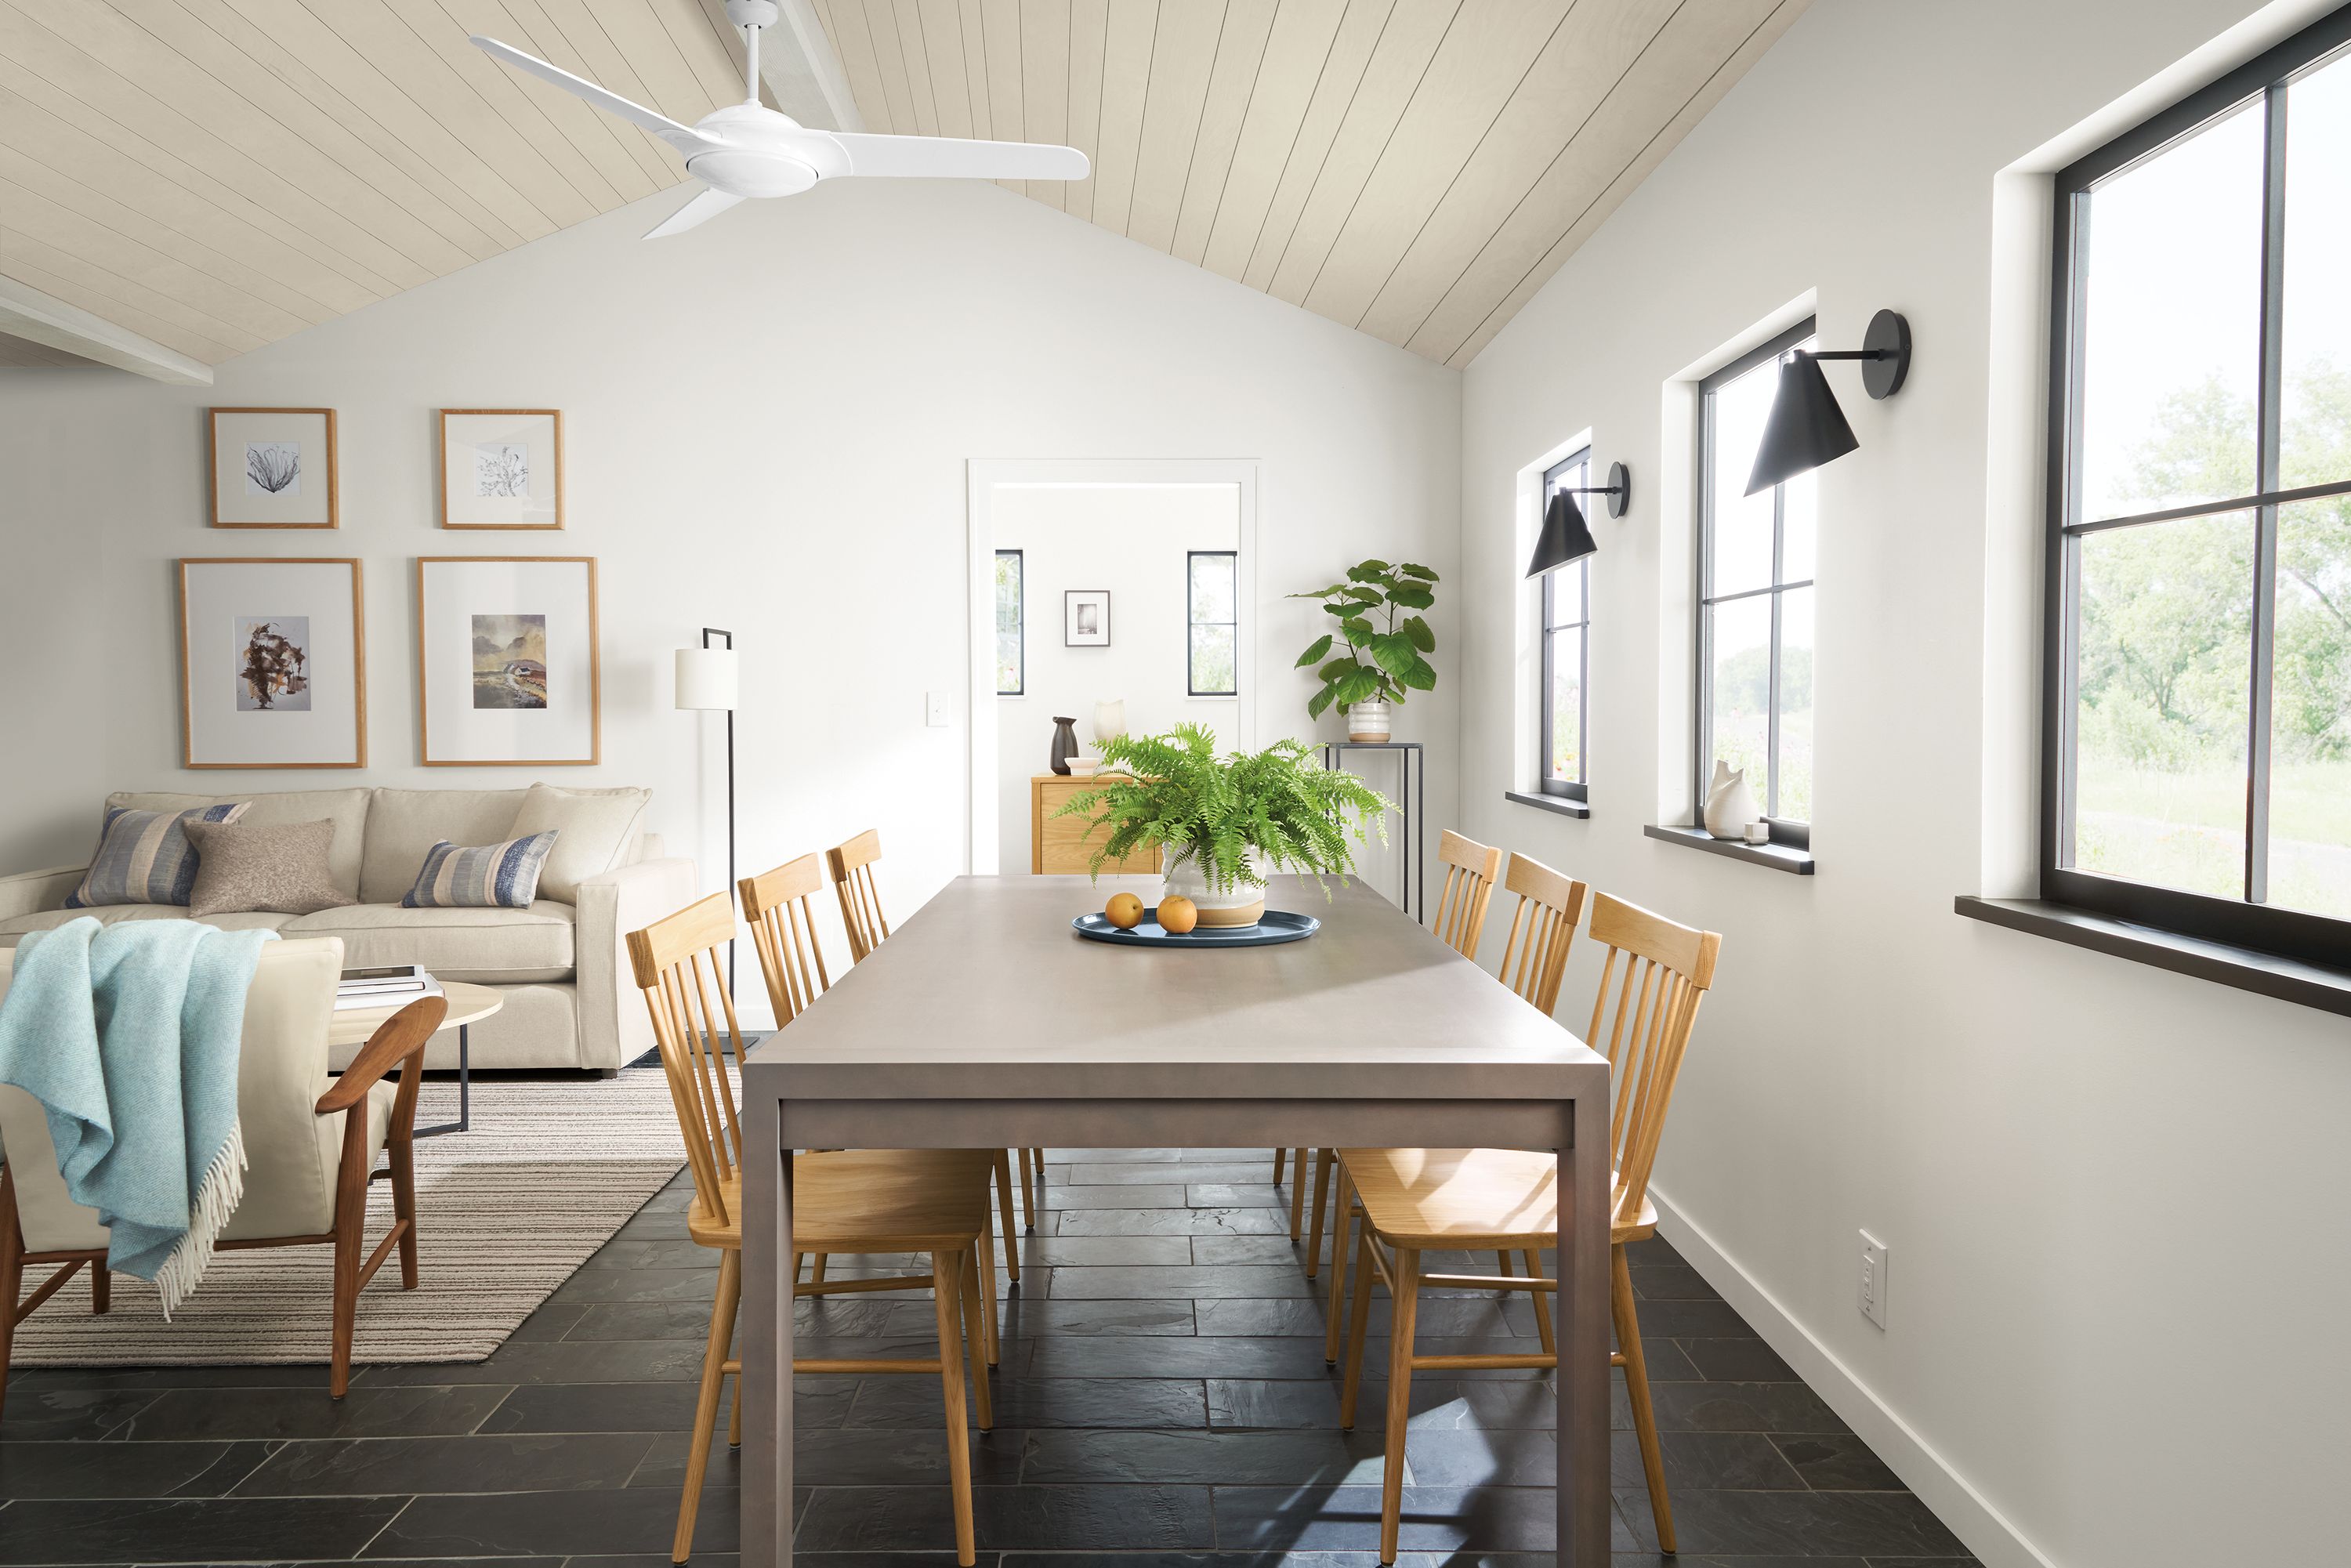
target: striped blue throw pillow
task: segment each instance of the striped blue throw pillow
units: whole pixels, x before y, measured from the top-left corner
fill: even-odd
[[[200,860],[183,828],[185,821],[234,822],[245,813],[252,802],[238,801],[173,812],[110,808],[105,815],[99,846],[79,885],[65,899],[66,908],[128,904],[188,905]]]
[[[460,847],[444,841],[437,842],[426,856],[415,883],[401,901],[403,907],[526,907],[533,901],[544,864],[558,835],[550,830],[489,846]]]

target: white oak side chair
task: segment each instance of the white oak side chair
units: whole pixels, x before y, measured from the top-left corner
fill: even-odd
[[[1502,852],[1447,829],[1441,833],[1438,858],[1447,870],[1435,925],[1436,935],[1460,954],[1475,960],[1501,862]],[[1299,1241],[1302,1231],[1308,1149],[1296,1149],[1290,1197],[1290,1240]],[[1314,1182],[1315,1230],[1319,1239],[1330,1176],[1332,1151],[1317,1151]],[[1307,1257],[1306,1276],[1314,1279],[1320,1266],[1319,1239]],[[1273,1180],[1278,1187],[1282,1178],[1283,1151],[1276,1150]]]
[[[339,1078],[328,1071],[328,1032],[344,952],[340,938],[313,938],[265,944],[247,994],[240,1046],[238,1111],[247,1157],[244,1197],[215,1243],[218,1251],[313,1244],[334,1247],[329,1394],[340,1401],[348,1390],[359,1293],[397,1248],[403,1290],[415,1289],[419,1271],[412,1138],[424,1048],[446,1014],[446,1002],[437,995],[414,1000],[379,1027]],[[9,1155],[0,1169],[0,1396],[15,1328],[86,1265],[90,1269],[93,1312],[109,1311],[110,1278],[104,1264],[110,1235],[95,1210],[75,1203],[67,1192],[40,1103],[20,1089],[0,1085],[0,1145]],[[368,1188],[378,1178],[392,1183],[394,1221],[362,1261]],[[29,1298],[18,1301],[26,1265],[63,1264]],[[0,951],[0,993],[13,972],[14,951]],[[378,1154],[388,1155],[385,1170],[375,1170]]]
[[[1554,1011],[1574,933],[1581,921],[1588,894],[1587,885],[1515,851],[1510,856],[1501,885],[1518,895],[1499,977],[1513,992],[1548,1016]],[[1338,1309],[1347,1286],[1349,1218],[1354,1207],[1344,1167],[1338,1169],[1331,1212],[1336,1234],[1332,1252],[1333,1272],[1326,1332],[1326,1363],[1335,1364],[1339,1356],[1342,1314]],[[1309,1270],[1321,1255],[1324,1210],[1318,1181]],[[1553,1349],[1550,1316],[1537,1315],[1545,1350]],[[1512,1272],[1508,1252],[1497,1254],[1502,1273]],[[1529,1274],[1539,1274],[1538,1253],[1527,1257]],[[1328,1164],[1339,1164],[1323,1152]]]
[[[987,1156],[980,1152],[917,1150],[810,1153],[793,1155],[794,1297],[856,1291],[932,1290],[937,1354],[926,1358],[858,1359],[794,1358],[795,1373],[931,1374],[941,1378],[958,1562],[970,1568],[975,1547],[965,1396],[967,1355],[972,1371],[973,1411],[982,1430],[993,1427],[977,1258],[988,1242]],[[743,1042],[718,950],[735,936],[731,900],[722,892],[627,936],[635,982],[644,996],[683,1136],[695,1193],[687,1218],[691,1239],[721,1254],[673,1554],[674,1563],[687,1563],[725,1376],[738,1374],[738,1399],[730,1423],[729,1444],[740,1443],[739,1361],[728,1356],[741,1295],[742,1138],[735,1086],[721,1045],[730,1043],[739,1061]],[[832,1254],[930,1254],[928,1273],[800,1282],[800,1257],[816,1250]]]
[[[889,928],[883,912],[872,867],[883,856],[878,830],[867,830],[825,853],[829,870],[836,888],[854,963],[861,962],[889,936]],[[1045,1178],[1044,1149],[1019,1149],[1021,1213],[1025,1228],[1031,1232]],[[1016,1249],[1008,1194],[1003,1215],[1008,1257]],[[1009,1260],[1008,1278],[1017,1284],[1019,1279],[1017,1258]]]
[[[1552,1317],[1557,1281],[1541,1275],[1482,1277],[1426,1271],[1422,1256],[1431,1250],[1515,1250],[1534,1259],[1557,1238],[1557,1160],[1552,1153],[1494,1149],[1345,1149],[1340,1155],[1363,1215],[1350,1309],[1341,1425],[1353,1428],[1374,1277],[1388,1287],[1393,1301],[1380,1561],[1395,1561],[1412,1373],[1420,1370],[1557,1367],[1548,1335],[1544,1354],[1420,1355],[1414,1345],[1416,1302],[1422,1286],[1536,1291],[1542,1319]],[[1612,1064],[1611,1303],[1617,1348],[1610,1364],[1624,1370],[1659,1544],[1669,1554],[1676,1543],[1625,1251],[1627,1243],[1654,1234],[1656,1215],[1646,1194],[1667,1113],[1700,1001],[1712,981],[1720,936],[1681,925],[1603,894],[1595,896],[1591,933],[1607,950],[1587,1041]]]

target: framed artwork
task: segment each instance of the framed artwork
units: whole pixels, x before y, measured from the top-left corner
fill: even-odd
[[[564,527],[560,410],[440,410],[442,526],[445,528],[560,528]]]
[[[184,767],[191,768],[357,768],[366,766],[366,695],[361,563],[354,559],[193,558],[179,561]]]
[[[421,759],[424,766],[591,765],[601,760],[601,695],[596,570],[594,558],[469,557],[418,559],[416,585]]]
[[[333,409],[266,408],[210,408],[211,525],[217,528],[332,528],[338,527],[336,414]]]
[[[1111,645],[1110,591],[1065,591],[1065,647],[1105,647]]]

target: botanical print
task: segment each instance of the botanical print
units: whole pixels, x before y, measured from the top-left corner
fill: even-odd
[[[549,704],[545,614],[475,614],[471,617],[474,680],[472,706],[476,709],[545,709]]]
[[[300,444],[293,442],[247,442],[246,448],[246,495],[250,496],[292,496],[301,494]]]
[[[529,446],[527,443],[495,442],[477,444],[475,448],[475,495],[478,497],[528,497],[531,479]]]
[[[1080,636],[1095,636],[1100,634],[1100,603],[1081,600],[1076,606],[1076,630]]]
[[[237,644],[235,706],[238,711],[308,712],[311,706],[308,648],[310,644],[309,620],[307,616],[239,616],[235,621]]]

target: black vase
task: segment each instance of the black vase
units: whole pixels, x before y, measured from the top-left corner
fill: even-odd
[[[1056,727],[1050,747],[1050,769],[1054,774],[1066,776],[1071,773],[1069,759],[1078,754],[1080,747],[1073,730],[1074,717],[1055,716],[1053,722]]]

